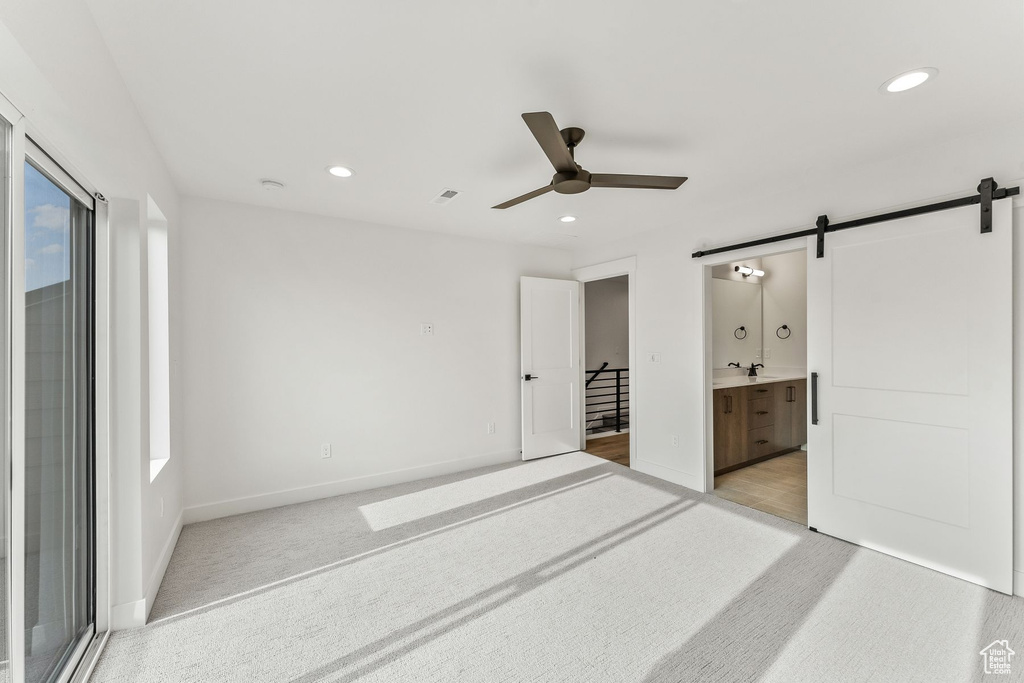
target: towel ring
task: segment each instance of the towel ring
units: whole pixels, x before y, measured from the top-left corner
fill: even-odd
[[[734,333],[735,338],[742,340],[747,337],[747,332],[745,326],[741,326],[735,330]],[[741,333],[742,331],[742,337]]]
[[[783,339],[788,339],[791,335],[792,331],[787,327],[789,326],[784,324],[777,329],[776,333],[778,338]],[[782,335],[782,331],[786,332],[785,336]]]

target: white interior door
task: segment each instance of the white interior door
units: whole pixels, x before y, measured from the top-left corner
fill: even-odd
[[[993,204],[993,232],[981,235],[977,205],[828,234],[824,259],[815,258],[814,246],[808,250],[808,370],[818,373],[818,424],[808,426],[808,520],[818,531],[868,547],[1007,593],[1012,593],[1012,221],[1010,200]]]
[[[580,397],[579,390],[580,378],[579,283],[575,281],[521,277],[521,351],[523,456],[526,460],[579,450],[581,430],[579,413]]]

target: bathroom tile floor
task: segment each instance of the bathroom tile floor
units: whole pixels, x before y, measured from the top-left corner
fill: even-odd
[[[733,502],[781,517],[805,526],[807,522],[807,452],[802,450],[785,454],[760,463],[715,477],[715,495]]]

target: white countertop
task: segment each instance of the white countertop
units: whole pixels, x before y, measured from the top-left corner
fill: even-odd
[[[764,373],[756,377],[738,376],[730,376],[714,378],[712,385],[713,389],[729,388],[754,384],[763,384],[779,382],[790,381],[797,379],[806,379],[806,372],[793,373],[793,371],[773,372],[770,368],[765,374],[765,370],[759,368],[759,373]]]

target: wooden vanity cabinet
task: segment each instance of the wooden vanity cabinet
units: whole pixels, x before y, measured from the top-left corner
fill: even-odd
[[[774,402],[776,416],[774,424],[774,438],[780,449],[786,449],[797,448],[806,442],[807,435],[806,396],[806,380],[802,379],[777,383]]]
[[[741,464],[745,458],[747,431],[748,410],[745,386],[714,390],[713,394],[714,402],[714,468],[716,472],[720,469]]]
[[[716,474],[735,469],[799,447],[806,442],[806,379],[747,385],[714,390],[714,469]]]

